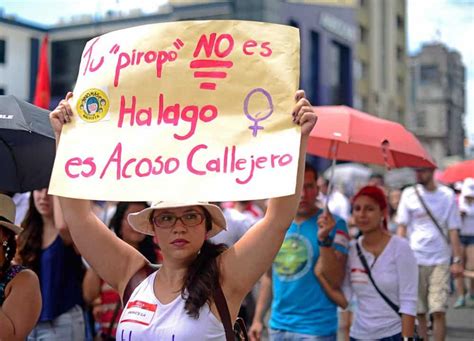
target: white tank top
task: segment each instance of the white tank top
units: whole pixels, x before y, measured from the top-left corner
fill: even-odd
[[[121,315],[117,329],[116,340],[121,341],[154,340],[164,341],[215,340],[225,340],[225,333],[223,325],[210,310],[207,304],[201,307],[198,320],[190,317],[185,310],[185,301],[180,295],[171,302],[167,304],[161,304],[154,294],[153,286],[157,271],[150,275],[134,290]]]

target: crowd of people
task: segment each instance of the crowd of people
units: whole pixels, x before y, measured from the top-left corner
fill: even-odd
[[[444,341],[446,333],[446,312],[451,291],[456,295],[455,308],[474,308],[474,179],[466,179],[462,185],[453,189],[435,182],[434,169],[416,168],[417,183],[402,189],[385,187],[382,176],[375,175],[350,198],[329,183],[305,157],[307,137],[318,119],[302,91],[297,91],[292,120],[301,127],[301,144],[295,195],[261,201],[213,203],[183,200],[179,202],[160,201],[158,192],[156,202],[95,202],[49,196],[46,188],[23,194],[0,194],[0,340],[233,340],[232,322],[240,316],[246,322],[250,340],[261,340],[266,334],[271,341],[290,340],[312,340],[335,341],[339,332],[346,340],[414,340],[418,337]],[[49,116],[58,142],[62,126],[70,122],[73,114],[69,103],[70,93]]]

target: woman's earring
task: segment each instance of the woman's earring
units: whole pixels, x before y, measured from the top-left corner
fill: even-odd
[[[8,255],[10,250],[10,247],[8,245],[8,241],[6,240],[5,239],[2,243],[2,244],[4,248],[5,254],[4,253],[5,259],[8,259]]]

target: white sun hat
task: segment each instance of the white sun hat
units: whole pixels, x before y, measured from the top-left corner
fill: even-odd
[[[5,227],[11,230],[17,234],[21,233],[23,230],[21,227],[14,224],[15,218],[16,208],[15,204],[12,199],[8,196],[0,193],[0,217],[4,219],[0,219],[0,225]]]
[[[208,211],[212,219],[212,228],[208,233],[208,237],[211,238],[223,230],[226,230],[226,221],[223,212],[219,206],[205,202],[196,201],[184,203],[183,202],[161,201],[157,201],[152,203],[150,207],[136,213],[130,213],[128,216],[128,221],[135,230],[141,233],[153,236],[154,234],[154,228],[150,221],[150,217],[153,211],[158,209],[177,208],[191,206],[201,206]]]

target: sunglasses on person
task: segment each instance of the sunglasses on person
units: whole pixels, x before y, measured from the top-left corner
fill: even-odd
[[[159,228],[166,229],[174,227],[177,221],[180,220],[183,225],[187,227],[191,227],[196,226],[200,224],[205,220],[205,216],[199,212],[191,211],[192,212],[187,212],[181,216],[177,216],[172,213],[162,213],[155,216],[151,219],[154,226]]]

